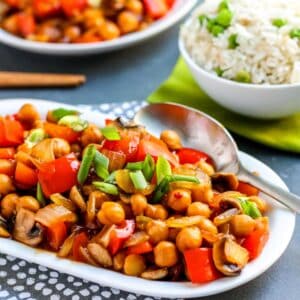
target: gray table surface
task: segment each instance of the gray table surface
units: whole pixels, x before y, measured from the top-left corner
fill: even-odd
[[[116,52],[98,56],[71,58],[63,58],[40,56],[18,51],[4,46],[0,46],[0,70],[23,71],[52,72],[79,72],[87,75],[88,80],[86,84],[76,89],[40,89],[0,90],[0,98],[18,98],[27,97],[54,100],[71,104],[97,104],[109,102],[121,102],[127,100],[145,99],[168,75],[177,60],[178,55],[177,40],[178,26],[157,37],[140,45]],[[209,297],[209,299],[293,299],[300,299],[300,222],[298,218],[294,236],[287,250],[277,263],[261,276],[244,286],[214,297]],[[299,156],[271,149],[236,136],[237,142],[241,150],[245,151],[264,162],[276,171],[282,177],[293,192],[300,194],[299,178],[300,174],[300,163]]]

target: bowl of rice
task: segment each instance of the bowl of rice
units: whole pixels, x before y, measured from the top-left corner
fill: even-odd
[[[285,117],[300,111],[300,0],[205,0],[192,14],[190,18],[184,23],[180,31],[179,44],[180,51],[194,78],[202,89],[213,99],[223,106],[235,112],[251,117],[269,119]]]

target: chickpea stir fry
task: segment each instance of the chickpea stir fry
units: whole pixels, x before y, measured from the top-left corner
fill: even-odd
[[[30,104],[25,104],[16,114],[0,117],[0,237],[11,238],[27,245],[56,252],[58,256],[104,268],[108,268],[129,275],[154,280],[189,280],[194,283],[203,283],[215,280],[221,277],[238,275],[248,262],[260,255],[268,238],[268,218],[262,215],[267,211],[267,205],[258,195],[259,191],[254,187],[238,180],[234,174],[216,172],[212,159],[205,153],[198,150],[184,147],[178,134],[171,130],[162,131],[160,138],[151,135],[146,129],[131,122],[125,123],[120,119],[106,121],[106,126],[101,128],[82,119],[78,111],[59,108],[48,112],[46,120],[42,120],[36,108]]]
[[[173,5],[173,0],[2,0],[0,3],[0,27],[13,34],[32,41],[56,43],[85,43],[105,41],[115,39],[126,34],[143,30],[156,20],[166,15]]]

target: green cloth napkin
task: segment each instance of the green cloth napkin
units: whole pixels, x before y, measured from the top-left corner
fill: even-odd
[[[184,104],[198,109],[210,115],[220,121],[226,127],[233,132],[257,142],[283,150],[300,153],[300,113],[284,119],[267,121],[254,119],[245,117],[229,111],[216,103],[200,89],[198,85],[194,80],[184,61],[181,57],[177,63],[170,76],[155,92],[148,97],[148,101],[152,103],[159,102],[174,102]]]

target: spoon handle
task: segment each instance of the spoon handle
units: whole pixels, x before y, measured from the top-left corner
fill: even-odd
[[[256,175],[249,171],[242,165],[238,174],[239,179],[243,181],[251,184],[256,187],[263,192],[276,200],[285,206],[297,213],[300,214],[300,197],[275,185],[261,177]]]

